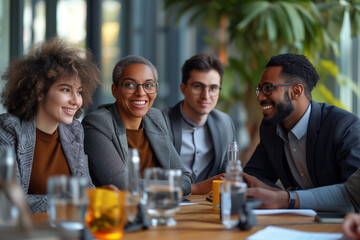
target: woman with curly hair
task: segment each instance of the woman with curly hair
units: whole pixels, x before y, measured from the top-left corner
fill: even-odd
[[[81,108],[87,107],[92,101],[92,94],[100,82],[100,71],[92,59],[90,52],[69,44],[64,40],[56,38],[33,46],[29,53],[11,63],[2,78],[6,83],[1,96],[1,100],[8,113],[0,115],[0,145],[9,145],[13,147],[16,155],[15,167],[17,180],[25,192],[27,201],[32,213],[47,211],[46,183],[49,176],[61,174],[86,177],[90,186],[94,187],[89,174],[87,156],[84,152],[83,143],[84,135],[81,123],[73,119],[81,115]]]

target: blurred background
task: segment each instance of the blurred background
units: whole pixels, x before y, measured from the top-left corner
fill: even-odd
[[[181,80],[181,67],[185,60],[198,53],[208,53],[219,57],[226,67],[220,98],[217,107],[231,116],[236,126],[243,164],[248,160],[259,140],[258,132],[262,115],[253,90],[258,83],[265,65],[272,55],[288,52],[304,54],[313,62],[321,76],[321,80],[313,92],[313,99],[320,102],[325,102],[336,105],[356,114],[360,115],[360,81],[359,60],[360,0],[290,0],[286,1],[274,0],[0,0],[0,75],[4,72],[10,61],[23,55],[32,44],[57,36],[63,37],[84,47],[90,48],[102,72],[103,85],[97,89],[94,98],[94,103],[89,112],[101,104],[115,101],[111,94],[112,70],[117,61],[126,55],[133,54],[144,56],[156,66],[159,72],[159,91],[154,106],[160,109],[173,105],[183,98],[179,88]],[[5,112],[0,104],[0,113]],[[0,81],[0,91],[4,83]]]

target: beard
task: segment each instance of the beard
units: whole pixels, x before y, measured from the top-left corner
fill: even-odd
[[[289,97],[288,91],[286,91],[284,95],[284,100],[280,103],[277,106],[276,111],[273,117],[269,119],[264,119],[263,122],[266,125],[264,126],[269,126],[280,123],[294,111],[294,106],[292,102]]]

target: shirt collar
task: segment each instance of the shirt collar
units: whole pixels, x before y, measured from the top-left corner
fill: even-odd
[[[185,122],[186,123],[190,126],[194,128],[200,128],[204,126],[205,125],[207,121],[205,121],[203,125],[198,126],[192,121],[187,117],[183,110],[183,104],[180,104],[180,112],[182,117]]]
[[[311,110],[311,103],[310,103],[305,113],[301,119],[298,122],[291,130],[295,136],[299,139],[304,136],[304,135],[307,131],[307,128],[310,116]]]

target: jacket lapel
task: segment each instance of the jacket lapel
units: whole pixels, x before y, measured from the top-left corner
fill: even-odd
[[[313,156],[314,151],[316,151],[316,142],[321,121],[321,110],[320,106],[317,102],[311,101],[311,111],[308,126],[307,132],[306,153],[306,161],[309,173],[310,176],[315,186],[317,185],[314,168],[316,159],[313,159],[314,154]]]
[[[209,177],[214,175],[219,172],[220,167],[223,163],[221,147],[222,147],[224,141],[223,136],[220,132],[219,126],[216,126],[215,122],[211,114],[208,115],[207,124],[208,124],[213,143],[214,151],[213,163],[212,166],[213,166],[208,175]]]
[[[20,185],[22,185],[25,193],[29,192],[28,191],[30,180],[32,168],[34,153],[36,141],[36,126],[35,121],[27,122],[23,121],[21,124],[21,129],[19,133],[19,139],[17,149],[17,163],[20,176],[16,176],[19,180],[21,175],[21,181]]]
[[[173,142],[175,147],[175,148],[179,155],[180,153],[182,142],[182,137],[181,118],[180,105],[183,103],[181,102],[177,104],[170,113],[169,116],[170,116],[170,120],[172,127]]]
[[[128,147],[119,147],[122,146],[128,146],[127,138],[126,133],[126,129],[122,120],[118,112],[116,102],[110,107],[109,111],[112,113],[114,123],[113,121],[114,130],[120,144],[120,146],[116,146],[117,150],[118,151],[120,155],[120,159],[123,159],[125,164],[126,164],[128,153]]]
[[[79,161],[77,161],[79,154],[80,149],[80,145],[78,141],[75,139],[79,137],[78,136],[74,136],[74,133],[67,128],[62,124],[60,122],[59,127],[59,136],[61,144],[65,157],[70,169],[71,175],[78,176],[79,174],[79,170],[84,168],[78,167]]]
[[[262,128],[270,128],[272,129],[265,130],[261,129],[266,135],[264,141],[266,142],[264,145],[269,156],[269,159],[271,159],[271,164],[273,169],[276,173],[276,177],[281,180],[282,184],[286,187],[291,185],[291,179],[289,179],[291,173],[288,166],[287,161],[284,150],[284,142],[281,137],[277,133],[277,125],[273,125],[269,127],[265,127],[262,123]],[[275,176],[270,176],[273,177]]]
[[[170,154],[169,144],[173,144],[167,140],[170,140],[164,131],[155,121],[151,120],[149,116],[153,112],[149,111],[148,112],[143,118],[144,128],[147,137],[156,157],[156,159],[160,164],[162,166],[165,168],[170,168],[170,162],[169,158]],[[165,124],[164,122],[164,126],[166,126]],[[153,118],[156,119],[156,117]]]

